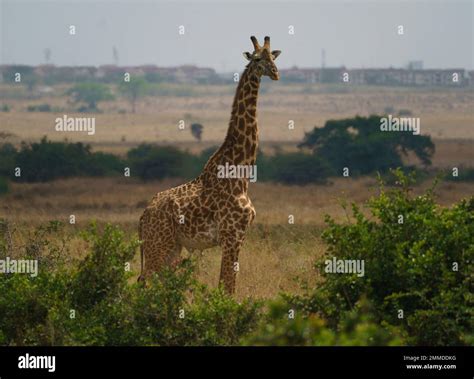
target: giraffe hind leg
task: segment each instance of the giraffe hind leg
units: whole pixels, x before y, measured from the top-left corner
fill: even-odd
[[[154,273],[159,273],[163,268],[168,267],[173,268],[180,263],[180,255],[182,248],[180,244],[175,241],[153,241],[148,244],[146,240],[143,244],[145,261],[143,275],[138,279],[144,280]]]

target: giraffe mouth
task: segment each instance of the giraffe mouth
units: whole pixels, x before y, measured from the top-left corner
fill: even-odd
[[[270,74],[270,79],[275,80],[275,81],[280,79],[280,76],[278,72],[276,73],[275,73],[271,75]]]

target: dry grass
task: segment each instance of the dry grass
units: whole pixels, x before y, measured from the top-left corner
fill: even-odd
[[[272,298],[282,291],[297,293],[301,292],[301,283],[314,283],[317,275],[313,267],[316,258],[324,252],[324,247],[319,237],[320,229],[310,226],[272,226],[255,224],[250,231],[239,258],[240,269],[238,278],[236,294],[238,298],[252,297],[257,298]],[[217,285],[219,276],[221,253],[219,248],[207,250],[199,261],[197,276],[200,281],[212,287]]]
[[[183,182],[177,179],[143,183],[129,178],[74,178],[44,183],[12,183],[10,193],[2,197],[0,217],[6,217],[16,222],[33,224],[55,219],[67,221],[71,214],[75,214],[78,225],[86,224],[92,219],[129,226],[135,225],[143,209],[155,193]],[[257,210],[257,222],[266,225],[276,225],[287,224],[289,214],[295,215],[295,224],[307,224],[323,226],[323,214],[329,214],[337,219],[343,219],[345,215],[340,205],[340,200],[345,199],[351,202],[362,203],[377,192],[375,180],[370,178],[335,178],[327,185],[292,186],[270,183],[255,183],[250,186],[250,195]],[[473,193],[474,184],[468,183],[443,182],[438,187],[439,202],[443,205],[448,205]],[[430,185],[431,181],[426,181],[415,189],[415,193],[424,190]]]
[[[4,101],[12,107],[11,112],[0,113],[0,132],[9,132],[16,135],[10,141],[37,140],[46,134],[51,140],[68,140],[86,142],[101,150],[121,153],[130,147],[142,142],[171,143],[181,145],[195,141],[188,130],[178,130],[178,121],[184,119],[188,123],[199,122],[204,125],[203,142],[217,143],[223,140],[228,125],[234,86],[189,86],[195,95],[189,97],[169,96],[147,97],[139,102],[136,114],[119,114],[119,110],[130,110],[130,105],[121,99],[100,104],[103,113],[96,114],[96,134],[90,137],[84,133],[64,133],[54,131],[54,120],[66,113],[71,116],[83,117],[88,115],[73,113],[74,107],[63,94],[64,88],[57,89],[56,95],[33,100],[21,99]],[[427,89],[372,87],[358,87],[337,89],[336,93],[326,93],[328,89],[318,85],[284,85],[276,83],[264,83],[265,92],[261,94],[259,103],[260,135],[262,142],[274,141],[281,142],[298,142],[315,126],[323,126],[326,120],[385,112],[386,107],[393,107],[396,112],[401,109],[409,109],[415,117],[421,117],[421,132],[438,139],[474,139],[472,104],[474,100],[474,92],[464,89]],[[57,113],[30,113],[25,111],[28,105],[46,103],[64,110]],[[295,130],[288,130],[288,120],[295,120]]]

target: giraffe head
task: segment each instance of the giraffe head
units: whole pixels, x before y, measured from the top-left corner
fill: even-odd
[[[250,37],[254,47],[254,53],[245,52],[243,53],[245,58],[250,62],[248,67],[254,69],[256,73],[260,76],[267,76],[273,80],[279,80],[279,73],[274,61],[280,54],[282,52],[279,50],[270,51],[270,37],[266,36],[264,40],[264,45],[260,46],[255,36]]]

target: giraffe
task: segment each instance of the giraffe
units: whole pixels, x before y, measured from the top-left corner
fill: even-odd
[[[255,166],[258,144],[257,103],[259,87],[262,75],[274,80],[279,80],[279,73],[274,61],[280,54],[279,50],[270,51],[270,38],[266,36],[262,47],[253,35],[251,39],[254,49],[253,53],[245,52],[244,57],[249,61],[239,81],[234,98],[228,130],[223,144],[209,159],[200,175],[192,181],[156,194],[142,214],[139,223],[139,237],[141,241],[141,274],[138,280],[143,280],[166,266],[174,267],[180,261],[180,254],[183,247],[192,252],[218,246],[222,249],[222,256],[219,282],[223,285],[226,292],[230,294],[235,293],[235,285],[238,268],[238,256],[248,228],[257,214],[247,193],[249,182],[249,177],[223,177],[218,174],[219,169],[227,165],[243,167]]]

